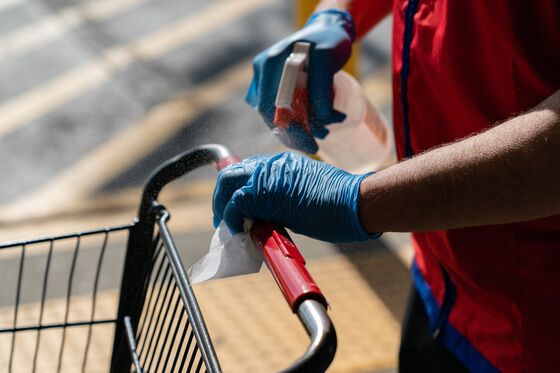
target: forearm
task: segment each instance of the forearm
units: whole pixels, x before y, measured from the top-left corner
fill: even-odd
[[[359,39],[372,29],[379,21],[389,14],[392,8],[392,0],[323,0],[316,8],[317,11],[328,9],[338,9],[347,11],[352,15],[356,28],[357,38]]]
[[[558,91],[534,109],[477,135],[430,151],[388,168],[365,179],[361,186],[359,206],[360,220],[366,231],[423,231],[524,221],[548,216],[560,213],[560,91]]]

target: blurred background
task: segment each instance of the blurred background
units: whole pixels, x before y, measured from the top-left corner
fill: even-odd
[[[242,101],[252,75],[251,57],[293,31],[311,9],[311,1],[261,0],[0,0],[0,241],[16,240],[126,223],[136,215],[143,183],[153,168],[171,156],[203,143],[222,143],[242,157],[284,150],[255,111]],[[385,234],[381,240],[359,245],[336,246],[293,235],[307,260],[310,271],[330,302],[330,312],[339,337],[338,350],[331,372],[395,372],[401,319],[410,283],[408,269],[411,251],[407,234]],[[263,372],[281,369],[302,354],[308,339],[266,269],[257,274],[209,282],[194,286],[224,371]],[[216,171],[210,167],[195,172],[165,189],[163,200],[173,216],[171,226],[186,267],[206,253],[213,230],[210,202]],[[371,101],[391,119],[390,51],[391,47],[391,21],[389,17],[358,45],[350,70],[357,76]],[[22,251],[3,249],[0,253],[0,325],[13,324],[16,282]],[[114,307],[126,237],[109,244],[116,254],[106,263],[108,276],[100,284],[98,307]],[[39,288],[44,278],[40,264],[47,252],[39,249],[28,253],[24,273],[29,289]],[[53,308],[64,307],[66,294],[52,283],[46,296]],[[36,298],[23,292],[19,297],[29,320],[36,317]],[[0,371],[4,371],[12,339],[0,337]],[[80,294],[89,291],[79,284],[71,288],[75,311],[80,311]],[[81,249],[77,273],[88,267],[88,245]],[[70,257],[72,250],[62,246],[57,254],[62,262]]]

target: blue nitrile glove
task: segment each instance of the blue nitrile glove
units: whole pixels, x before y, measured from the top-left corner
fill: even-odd
[[[342,242],[361,241],[379,237],[380,234],[369,234],[364,231],[359,220],[358,211],[359,188],[362,180],[370,174],[353,175],[323,162],[313,160],[305,156],[287,152],[271,156],[260,156],[249,158],[238,164],[230,166],[220,172],[213,196],[214,223],[216,227],[223,218],[233,235],[243,231],[244,218],[253,218],[277,223],[299,233],[322,240],[332,242]]]
[[[254,75],[245,100],[249,104],[259,111],[268,125],[272,128],[275,109],[275,100],[284,64],[286,60],[292,51],[293,44],[299,41],[304,41],[312,44],[308,66],[308,85],[310,112],[309,119],[312,129],[312,135],[318,138],[323,138],[329,133],[324,125],[344,121],[345,115],[333,109],[333,76],[344,66],[351,54],[352,43],[355,38],[355,28],[351,15],[345,11],[330,9],[313,14],[302,29],[257,55],[253,62]],[[289,136],[295,138],[288,145],[309,153],[315,153],[318,149],[313,137],[303,131],[296,133],[290,125]],[[295,137],[305,136],[310,138],[301,140]]]

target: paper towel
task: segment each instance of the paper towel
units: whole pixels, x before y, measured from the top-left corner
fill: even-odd
[[[229,230],[223,221],[222,221],[216,230],[211,240],[208,254],[207,254],[192,266],[188,269],[188,275],[191,282],[193,284],[209,280],[253,273],[258,272],[262,266],[263,260],[261,252],[253,243],[248,233],[241,233],[232,236]],[[249,230],[251,223],[250,221],[245,221],[245,232]]]

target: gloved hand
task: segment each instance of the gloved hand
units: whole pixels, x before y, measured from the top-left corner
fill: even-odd
[[[288,152],[270,156],[260,156],[249,158],[238,164],[230,166],[220,172],[213,196],[214,223],[216,227],[223,218],[233,235],[243,231],[243,218],[254,218],[277,223],[299,233],[322,240],[332,242],[343,242],[360,241],[379,237],[380,234],[369,234],[364,231],[359,220],[358,211],[359,185],[368,174],[353,175],[325,163],[313,160],[308,157]]]
[[[273,129],[273,123],[275,108],[274,104],[283,68],[285,61],[292,51],[293,44],[301,40],[312,43],[308,66],[309,122],[312,129],[312,136],[297,126],[290,126],[289,135],[296,140],[290,146],[309,153],[315,153],[318,148],[313,136],[323,138],[329,133],[324,125],[344,121],[345,115],[333,109],[333,75],[342,68],[351,55],[352,42],[355,38],[355,27],[351,16],[348,12],[331,9],[313,14],[302,29],[257,55],[253,62],[254,76],[245,101],[259,111],[268,125]],[[308,137],[299,139],[299,136]]]

